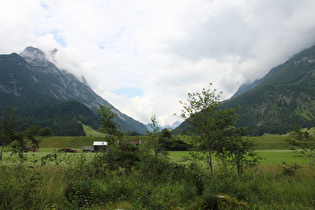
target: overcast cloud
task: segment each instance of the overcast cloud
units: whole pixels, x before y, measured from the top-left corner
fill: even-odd
[[[235,93],[240,85],[246,82],[251,82],[264,76],[271,68],[280,64],[302,50],[315,44],[315,0],[183,0],[179,1],[161,0],[157,1],[141,0],[88,0],[0,0],[0,53],[5,54],[15,52],[19,53],[26,47],[31,45],[47,52],[55,48],[59,50],[55,58],[57,66],[73,73],[79,78],[83,75],[93,90],[122,112],[145,124],[149,123],[151,117],[155,114],[161,125],[170,124],[179,119],[172,115],[181,111],[179,101],[185,99],[188,92],[198,91],[212,82],[217,89],[223,92],[222,99],[226,99]]]

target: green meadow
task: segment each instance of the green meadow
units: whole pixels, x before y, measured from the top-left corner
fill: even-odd
[[[263,159],[259,162],[262,164],[282,164],[283,162],[288,163],[293,163],[302,164],[300,165],[308,164],[308,159],[303,158],[301,157],[297,157],[297,152],[290,150],[257,150],[258,155]],[[188,157],[190,156],[188,151],[168,151],[168,156],[173,160],[179,161],[183,158]]]
[[[234,166],[222,164],[219,160],[215,160],[214,175],[211,176],[205,163],[194,160],[186,160],[190,155],[190,151],[172,151],[156,156],[152,153],[146,153],[144,149],[139,152],[127,152],[117,148],[107,153],[83,153],[82,146],[92,146],[94,141],[103,141],[105,135],[85,126],[86,137],[36,137],[41,140],[39,152],[32,152],[24,153],[26,158],[23,162],[18,156],[11,153],[10,147],[6,147],[0,166],[0,209],[122,209],[225,209],[315,209],[315,175],[314,166],[310,167],[308,159],[296,157],[297,153],[286,142],[287,135],[274,135],[268,134],[258,137],[246,137],[255,142],[257,146],[256,152],[262,158],[259,164],[252,168],[246,168],[242,176],[238,176]],[[78,149],[78,153],[57,152],[62,148]],[[139,139],[143,142],[147,141],[147,136],[126,137],[131,140]],[[177,136],[176,138],[189,142],[190,136]]]
[[[297,157],[297,151],[292,150],[292,146],[288,145],[286,141],[287,135],[277,135],[267,134],[257,137],[245,137],[255,142],[257,145],[258,150],[256,151],[261,158],[260,164],[283,164],[283,162],[288,164],[293,163],[302,164],[300,165],[308,164],[308,160],[301,157]],[[85,137],[63,137],[59,136],[45,137],[37,137],[41,140],[40,147],[40,152],[26,154],[34,160],[34,155],[38,159],[49,154],[56,152],[62,148],[71,148],[76,149],[80,152],[82,152],[82,146],[92,146],[94,141],[104,141],[104,134],[96,131],[92,129],[85,125],[85,130],[88,135]],[[168,156],[171,160],[176,161],[180,161],[184,158],[190,157],[189,151],[169,151]],[[15,162],[17,158],[11,156],[10,152],[6,152],[4,155],[4,162]],[[146,141],[147,136],[135,136],[131,137],[128,137],[130,140],[139,139]],[[181,136],[180,139],[185,139],[185,141],[189,142],[189,137],[185,137]]]

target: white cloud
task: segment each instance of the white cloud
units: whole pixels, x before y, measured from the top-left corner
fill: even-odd
[[[92,88],[100,95],[121,111],[141,122],[148,123],[154,113],[162,124],[170,124],[178,119],[173,117],[173,113],[179,113],[181,108],[178,100],[183,100],[188,92],[198,91],[212,82],[218,90],[223,91],[222,100],[230,97],[242,83],[261,78],[273,67],[282,63],[293,55],[315,43],[315,2],[311,0],[275,0],[184,0],[180,2],[162,0],[158,1],[137,0],[133,1],[119,0],[115,1],[103,0],[84,1],[80,0],[14,0],[8,1],[0,0],[0,53],[20,52],[27,46],[32,45],[47,52],[55,48],[59,49],[55,59],[59,67],[66,69],[78,76],[83,75]],[[124,91],[129,88],[134,92]]]

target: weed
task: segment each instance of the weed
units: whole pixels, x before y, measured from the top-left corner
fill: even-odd
[[[288,176],[294,176],[296,172],[296,170],[303,168],[299,165],[295,163],[296,164],[293,164],[289,165],[284,162],[283,163],[283,168],[282,166],[283,171],[283,175]]]

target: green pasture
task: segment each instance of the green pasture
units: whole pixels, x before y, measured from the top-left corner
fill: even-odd
[[[289,150],[293,147],[287,143],[286,140],[288,137],[287,135],[269,134],[265,134],[261,136],[251,137],[243,137],[253,141],[257,145],[257,149],[260,150]]]
[[[26,163],[31,164],[35,161],[37,165],[42,163],[41,158],[51,154],[57,153],[59,161],[60,161],[61,165],[70,165],[77,160],[75,159],[84,158],[91,159],[95,154],[91,153],[83,153],[81,148],[78,148],[79,153],[74,153],[56,152],[61,148],[40,148],[40,152],[31,152],[25,153],[27,158]],[[283,162],[288,164],[295,163],[301,165],[307,165],[309,160],[304,158],[298,157],[294,157],[298,154],[294,151],[288,150],[258,150],[257,152],[260,157],[263,158],[260,162],[262,164],[283,164]],[[168,157],[173,161],[180,161],[187,157],[190,157],[189,151],[168,151]],[[19,158],[15,155],[11,155],[11,152],[7,150],[3,155],[3,159],[2,163],[11,165],[12,164],[19,163]],[[55,165],[56,161],[45,161],[50,165]]]
[[[85,132],[87,137],[104,137],[105,134],[101,132],[97,131],[90,127],[86,125],[82,124],[84,131]]]
[[[257,147],[257,151],[260,157],[262,158],[261,163],[271,164],[294,163],[303,164],[307,164],[308,160],[302,158],[296,157],[297,153],[293,150],[292,151],[292,146],[287,143],[286,140],[289,134],[284,135],[268,134],[264,134],[263,136],[253,137],[244,137],[256,143]],[[34,155],[38,161],[42,157],[53,153],[62,148],[68,148],[77,149],[81,154],[83,146],[92,146],[94,141],[104,141],[105,134],[99,132],[94,130],[88,126],[83,125],[87,136],[75,137],[51,136],[53,137],[37,137],[40,141],[40,152],[32,153],[26,153],[29,159],[33,159]],[[182,158],[190,156],[188,151],[170,151],[169,156],[171,160],[178,161],[182,160]],[[136,140],[140,139],[142,142],[146,142],[147,136],[129,136],[131,137],[124,137],[131,140]],[[5,152],[4,155],[4,162],[6,162],[5,160],[13,160],[10,162],[14,162],[15,160],[14,156],[10,156],[11,152]],[[175,138],[183,140],[188,143],[192,140],[190,136],[181,135],[179,136],[175,136]],[[314,134],[315,128],[313,128],[307,131],[312,135]],[[79,155],[77,154],[70,154],[66,155],[62,155],[68,158],[72,156]],[[9,150],[8,146],[5,150]],[[16,156],[16,162],[18,159]]]
[[[79,151],[78,153],[74,153],[58,152],[59,148],[40,148],[40,152],[30,152],[24,153],[25,157],[25,159],[23,162],[24,165],[41,166],[43,163],[47,166],[61,166],[70,167],[77,164],[79,162],[83,160],[88,160],[92,159],[95,154],[89,153],[84,153],[83,154],[82,149],[77,150]],[[21,162],[20,158],[16,155],[11,153],[10,150],[6,149],[3,155],[3,158],[0,164],[5,165],[15,165],[21,163]]]
[[[248,136],[242,138],[244,138],[254,142],[255,143],[258,150],[289,150],[293,147],[286,142],[286,140],[288,137],[288,135],[269,134],[265,134],[261,136],[246,137]],[[190,136],[185,135],[181,135],[177,137],[187,143],[189,143],[192,141],[192,137]]]
[[[39,137],[37,138],[41,141],[39,145],[41,149],[42,148],[58,148],[58,149],[66,147],[69,148],[73,148],[80,149],[84,146],[92,146],[94,141],[104,141],[104,137],[67,137],[53,136],[51,137]]]
[[[295,163],[301,165],[308,164],[308,159],[307,159],[300,157],[295,157],[298,155],[295,151],[289,150],[259,150],[257,151],[258,155],[263,159],[259,163],[266,164],[281,164],[284,162],[288,164]],[[179,161],[190,156],[188,151],[169,151],[168,155],[172,159],[170,160]],[[215,161],[215,156],[214,159]]]
[[[245,137],[243,137],[250,140],[256,143],[257,147],[257,150],[292,150],[292,146],[287,143],[286,140],[288,139],[289,133],[287,134],[282,135],[276,134],[269,134],[267,133],[261,136]],[[103,137],[104,139],[105,134],[97,131],[92,128],[88,126],[83,124],[83,127],[87,137],[91,138],[95,138],[98,140],[97,141]],[[187,143],[191,143],[191,136],[185,135],[179,135],[175,137],[184,141]],[[308,131],[311,136],[315,136],[315,127],[308,129],[306,128],[302,129],[303,132]],[[134,139],[139,139],[143,141],[145,141],[147,137],[145,136],[133,136],[127,138]],[[74,140],[69,142],[68,143],[73,143],[76,141]],[[86,140],[84,141],[89,143],[92,141]],[[78,147],[77,143],[74,147]],[[68,144],[70,148],[71,145],[72,144]],[[47,145],[50,147],[52,146]],[[73,137],[76,138],[78,137]]]

